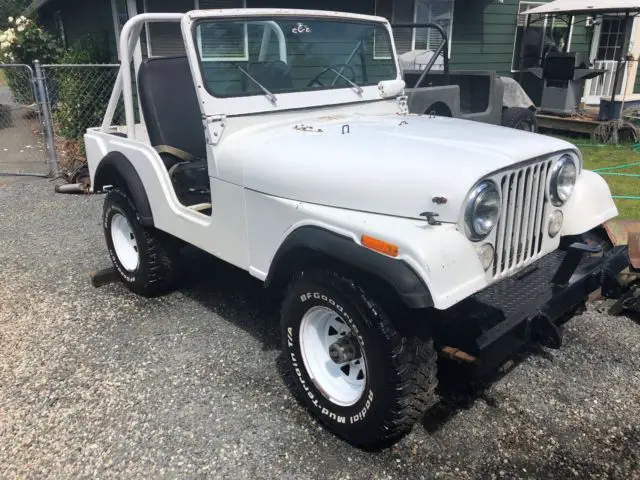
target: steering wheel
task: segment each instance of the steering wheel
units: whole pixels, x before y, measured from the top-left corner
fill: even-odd
[[[320,81],[320,77],[327,72],[333,70],[339,70],[340,67],[344,67],[344,68],[349,70],[351,74],[350,80],[355,83],[356,75],[355,69],[349,64],[344,63],[342,64],[337,64],[331,65],[325,68],[312,79],[311,79],[307,85],[307,87],[310,87],[317,83],[320,87],[325,85]],[[336,79],[341,77],[338,75],[336,75]],[[342,71],[341,74],[345,74]]]

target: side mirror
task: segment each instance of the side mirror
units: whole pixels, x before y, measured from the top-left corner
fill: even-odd
[[[406,86],[405,80],[393,79],[395,80],[388,80],[379,82],[378,87],[379,91],[382,98],[392,98],[397,96],[403,93]]]

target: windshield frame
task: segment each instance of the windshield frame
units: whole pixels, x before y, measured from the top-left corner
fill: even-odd
[[[382,100],[378,87],[379,82],[361,85],[362,92],[357,94],[352,86],[347,83],[336,85],[327,84],[323,87],[298,90],[273,92],[277,95],[278,102],[272,102],[261,92],[233,93],[224,96],[212,91],[203,80],[205,60],[201,60],[201,52],[198,46],[197,26],[205,22],[218,21],[252,21],[259,22],[285,20],[290,21],[302,18],[307,21],[322,20],[355,24],[359,23],[380,27],[386,30],[390,45],[390,58],[396,75],[391,74],[383,80],[402,80],[391,29],[388,21],[385,18],[354,14],[343,14],[336,12],[325,12],[305,10],[243,9],[230,11],[198,11],[190,12],[182,19],[182,30],[201,102],[208,111],[207,105],[216,104],[216,111],[223,111],[229,115],[258,113],[276,110],[286,110],[376,100]]]

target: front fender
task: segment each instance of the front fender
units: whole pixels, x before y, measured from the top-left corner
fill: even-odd
[[[617,216],[618,212],[607,183],[599,174],[584,169],[579,177],[571,197],[563,208],[564,221],[561,236],[582,234]]]
[[[279,277],[286,278],[286,272],[293,272],[305,260],[295,253],[301,250],[307,250],[360,270],[381,280],[394,289],[398,296],[404,304],[411,308],[426,308],[434,305],[429,291],[421,279],[406,262],[382,255],[363,247],[355,242],[350,238],[316,226],[307,225],[297,228],[288,236],[277,251],[264,284],[268,287],[275,283],[279,283]]]
[[[395,244],[399,249],[399,256],[392,259],[375,252],[371,253],[387,262],[404,263],[417,275],[428,291],[433,305],[437,309],[446,309],[487,286],[491,282],[481,264],[473,244],[453,224],[430,225],[425,221],[358,212],[319,205],[280,200],[277,202],[284,211],[279,214],[261,215],[261,217],[272,219],[276,218],[290,224],[283,228],[284,234],[267,258],[274,259],[278,248],[294,230],[307,225],[314,225],[348,238],[354,247],[366,251],[360,243],[360,238],[364,234]],[[260,236],[260,247],[264,247],[265,235]]]

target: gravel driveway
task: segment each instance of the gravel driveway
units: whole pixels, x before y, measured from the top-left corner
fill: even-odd
[[[519,365],[481,392],[445,392],[440,403],[409,436],[391,449],[375,454],[359,452],[323,430],[295,403],[282,384],[277,368],[278,351],[277,312],[259,284],[243,273],[200,254],[191,253],[185,261],[190,273],[179,292],[152,301],[130,295],[119,283],[93,290],[86,273],[109,265],[100,225],[102,197],[56,195],[49,180],[0,179],[0,478],[78,477],[151,478],[456,478],[640,478],[640,325],[628,317],[608,317],[591,309],[568,324],[562,351],[532,350]]]

